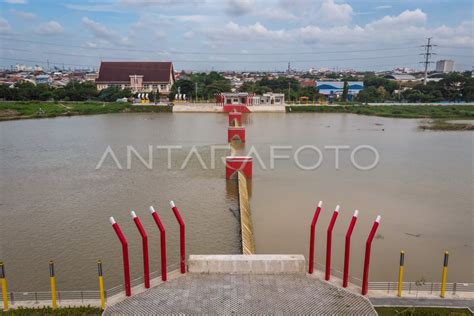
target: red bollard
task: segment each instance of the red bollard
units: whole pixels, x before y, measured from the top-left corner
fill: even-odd
[[[370,261],[371,245],[381,219],[381,218],[380,214],[376,219],[369,234],[366,242],[366,246],[364,264],[363,276],[362,285],[362,295],[366,295],[368,291],[368,283],[369,265]]]
[[[331,257],[332,237],[332,233],[337,217],[339,213],[340,206],[338,205],[337,204],[335,211],[334,211],[329,225],[327,231],[327,240],[326,259],[326,263],[325,280],[328,281],[330,280]]]
[[[129,264],[128,245],[128,244],[120,228],[112,216],[111,218],[110,216],[109,220],[120,241],[122,245],[123,258],[124,278],[124,284],[125,288],[126,296],[131,296],[130,272]]]
[[[343,278],[343,286],[345,289],[348,285],[349,268],[350,248],[350,241],[353,230],[357,220],[359,210],[355,210],[348,229],[346,234],[345,247],[344,265]]]
[[[146,233],[139,219],[134,211],[131,211],[131,213],[132,217],[141,236],[142,240],[143,261],[144,267],[144,280],[145,288],[150,288],[149,262],[148,245],[148,238]]]
[[[150,211],[154,220],[160,231],[161,251],[161,263],[162,277],[162,281],[166,281],[167,279],[166,254],[166,242],[165,229],[158,215],[153,207],[154,206],[150,206]]]
[[[310,232],[310,243],[309,262],[308,273],[312,274],[313,273],[314,265],[314,254],[315,234],[315,228],[321,209],[322,205],[322,201],[319,201],[318,205],[315,211],[311,225]]]
[[[170,205],[177,220],[180,226],[180,266],[181,272],[183,275],[186,271],[185,254],[185,226],[184,222],[181,217],[179,211],[175,205],[174,201],[170,201]]]

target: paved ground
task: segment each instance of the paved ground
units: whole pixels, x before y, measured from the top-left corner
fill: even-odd
[[[421,306],[429,307],[433,307],[437,306],[442,307],[460,307],[469,308],[474,311],[474,300],[466,299],[443,299],[407,298],[370,298],[371,303],[376,306],[416,306],[423,307]]]
[[[377,315],[373,307],[368,300],[359,295],[341,289],[319,280],[301,275],[238,275],[216,274],[190,274],[155,287],[143,293],[134,296],[107,308],[103,315],[142,314],[284,314],[349,315]]]

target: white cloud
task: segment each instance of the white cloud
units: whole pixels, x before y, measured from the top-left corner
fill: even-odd
[[[215,28],[211,29],[207,29],[205,32],[208,37],[212,39],[219,40],[231,38],[236,37],[234,38],[245,39],[247,40],[251,38],[257,40],[282,40],[286,41],[291,40],[291,36],[284,30],[271,30],[266,28],[265,26],[258,22],[252,25],[244,26],[233,22],[229,22],[222,28],[217,29]]]
[[[16,4],[26,4],[27,2],[27,0],[4,0],[5,3]]]
[[[379,10],[384,10],[392,8],[392,6],[390,5],[382,5],[378,6],[374,9]]]
[[[10,12],[18,18],[24,20],[32,20],[36,18],[36,15],[32,13],[24,11],[20,11],[15,9],[11,9]]]
[[[308,46],[312,47],[325,48],[343,45],[358,47],[387,47],[423,44],[427,36],[433,36],[437,44],[467,47],[474,46],[474,37],[472,33],[474,22],[470,21],[462,23],[457,27],[442,26],[437,28],[429,28],[426,24],[427,16],[423,11],[418,9],[405,11],[395,16],[387,16],[361,26],[357,25],[308,25],[296,28],[273,30],[259,22],[248,25],[240,25],[234,22],[230,22],[220,28],[210,27],[200,30],[208,39],[210,45],[217,43],[221,44],[226,42],[229,37],[239,41],[246,41],[251,38],[264,47],[271,43],[282,47],[291,43],[291,48]]]
[[[281,9],[283,8],[274,7],[270,7],[272,8],[267,8],[260,10],[258,10],[255,14],[262,17],[270,20],[285,21],[297,20],[297,17],[293,14],[287,10]]]
[[[384,29],[393,27],[400,28],[406,28],[412,26],[421,25],[425,24],[427,19],[427,15],[420,9],[414,10],[407,10],[403,12],[397,16],[386,16],[381,19],[368,24],[367,23],[367,27],[372,28],[384,28]]]
[[[0,34],[7,34],[12,32],[11,26],[10,25],[7,20],[1,17],[0,18]]]
[[[352,7],[348,4],[344,3],[339,4],[332,0],[324,0],[319,8],[316,12],[314,19],[318,20],[327,25],[346,25],[350,23],[352,19],[353,11]]]
[[[58,35],[64,33],[64,29],[61,25],[61,24],[55,21],[49,21],[49,22],[39,25],[35,32],[38,34],[43,35]]]
[[[255,0],[228,0],[226,6],[226,12],[230,15],[239,16],[244,15],[250,13],[255,10],[256,2]]]
[[[85,27],[92,32],[92,33],[97,39],[118,45],[130,45],[129,41],[127,37],[122,37],[116,32],[107,28],[106,26],[87,17],[83,17],[82,22]]]

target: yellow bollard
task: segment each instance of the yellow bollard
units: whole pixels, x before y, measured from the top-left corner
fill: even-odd
[[[8,299],[6,282],[6,278],[5,273],[4,266],[3,262],[0,262],[0,280],[2,289],[3,305],[3,310],[6,311],[7,311],[9,307],[8,304]]]
[[[444,255],[444,258],[442,275],[441,290],[440,297],[443,298],[445,297],[446,284],[447,274],[448,265],[448,261],[449,255],[447,250]]]
[[[402,295],[403,278],[404,266],[404,252],[403,249],[400,253],[400,264],[399,268],[398,287],[398,297],[401,297]]]
[[[50,280],[51,290],[52,304],[52,308],[53,310],[57,309],[56,290],[56,286],[54,268],[54,264],[52,260],[50,261],[49,262]]]
[[[100,260],[97,261],[98,267],[99,285],[100,292],[101,306],[102,310],[106,309],[105,308],[105,295],[103,279],[102,268],[102,264]]]

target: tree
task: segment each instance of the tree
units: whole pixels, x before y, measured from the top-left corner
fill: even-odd
[[[342,95],[342,101],[346,102],[348,98],[348,82],[346,81],[344,81],[344,83]]]
[[[102,90],[101,90],[98,96],[98,99],[102,101],[109,102],[113,102],[117,100],[118,99],[131,97],[132,93],[130,89],[121,89],[120,87],[116,86],[111,86],[107,88]]]

